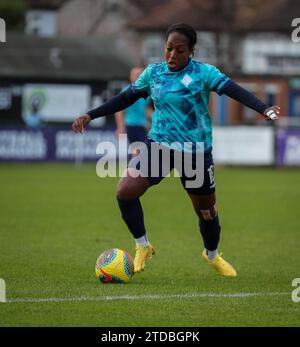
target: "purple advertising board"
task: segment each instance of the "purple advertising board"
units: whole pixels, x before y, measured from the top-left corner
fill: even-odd
[[[117,143],[114,130],[91,129],[87,130],[83,135],[75,135],[70,129],[46,127],[41,129],[12,128],[0,129],[0,161],[77,161],[95,161],[101,157],[96,151],[97,145],[101,142],[108,141],[115,144],[117,149]]]
[[[282,166],[300,166],[300,129],[280,129],[277,133],[277,165]]]

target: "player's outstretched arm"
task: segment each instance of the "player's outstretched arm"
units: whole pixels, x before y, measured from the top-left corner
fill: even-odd
[[[109,115],[116,114],[115,113],[124,109],[130,106],[134,103],[140,98],[146,96],[142,92],[136,91],[130,85],[126,90],[115,96],[110,99],[102,105],[96,108],[91,110],[86,114],[79,117],[72,123],[72,128],[75,133],[83,133],[86,127],[89,123],[93,119]]]
[[[250,108],[263,115],[267,120],[273,120],[277,119],[280,114],[280,106],[269,106],[264,103],[256,97],[256,96],[233,81],[232,80],[228,80],[221,89],[220,92],[232,98],[246,106]]]

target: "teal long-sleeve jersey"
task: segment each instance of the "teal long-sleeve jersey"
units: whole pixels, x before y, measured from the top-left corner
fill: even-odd
[[[220,94],[221,87],[230,79],[216,68],[217,67],[190,59],[189,63],[181,70],[177,72],[173,72],[169,70],[166,62],[158,64],[150,64],[144,71],[133,85],[133,90],[137,92],[143,92],[148,95],[153,99],[155,110],[152,116],[152,127],[149,134],[151,139],[160,143],[164,142],[173,148],[172,143],[197,142],[203,142],[205,151],[212,149],[212,122],[208,107],[210,92],[214,91]]]

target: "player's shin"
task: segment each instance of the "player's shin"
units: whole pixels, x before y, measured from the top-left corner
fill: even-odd
[[[213,259],[218,255],[218,250],[217,252],[218,245],[220,238],[221,227],[219,221],[218,215],[216,215],[216,216],[210,219],[199,218],[199,224],[200,230],[203,240],[204,245],[208,259],[212,260]]]
[[[121,210],[122,217],[126,224],[129,230],[135,239],[140,239],[144,237],[145,237],[146,233],[144,222],[144,218],[142,206],[139,199],[138,198],[130,200],[122,200],[117,197],[118,202],[120,210]]]
[[[117,197],[122,216],[134,238],[136,243],[136,251],[134,261],[134,272],[136,273],[140,272],[144,269],[146,261],[151,258],[154,253],[154,248],[149,242],[147,238],[145,229],[143,212],[141,204],[138,198],[130,200],[122,200]]]

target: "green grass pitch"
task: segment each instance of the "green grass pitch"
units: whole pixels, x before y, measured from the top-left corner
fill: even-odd
[[[7,293],[7,303],[0,303],[0,326],[198,326],[300,326],[300,303],[294,303],[291,298],[293,278],[300,278],[300,221],[299,217],[300,175],[299,170],[248,168],[216,168],[216,176],[218,205],[222,226],[220,249],[228,260],[237,268],[238,278],[221,278],[201,260],[202,242],[191,203],[181,186],[178,178],[167,178],[160,185],[150,189],[142,199],[148,235],[157,252],[142,274],[134,275],[130,284],[103,285],[95,278],[94,267],[96,259],[104,249],[117,247],[127,250],[134,256],[134,242],[121,218],[115,198],[116,178],[97,178],[94,164],[85,164],[78,168],[71,164],[1,164],[0,169],[1,197],[0,202],[0,277],[6,281]]]

